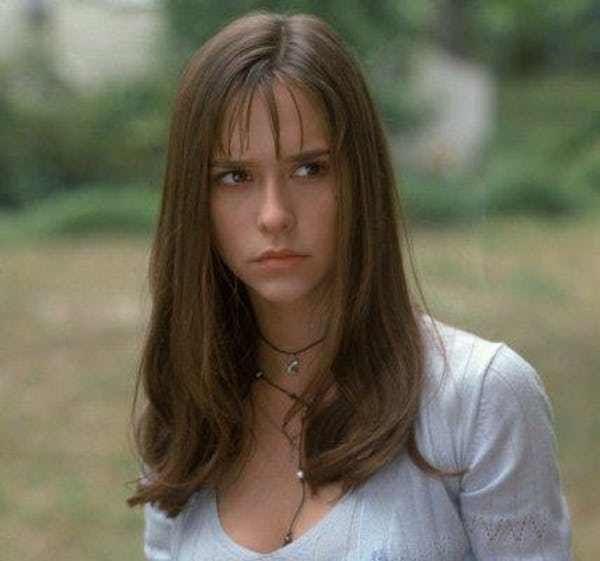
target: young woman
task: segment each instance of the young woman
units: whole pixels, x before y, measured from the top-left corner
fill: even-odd
[[[334,32],[322,20],[306,15],[283,16],[259,12],[238,19],[220,31],[194,55],[183,76],[174,109],[160,217],[151,260],[152,315],[138,375],[147,401],[142,415],[134,420],[143,476],[128,505],[145,505],[145,553],[149,560],[207,561],[292,560],[296,561],[493,560],[567,561],[570,557],[570,522],[560,483],[550,405],[535,369],[512,349],[435,320],[414,302],[405,274],[403,248],[408,239],[383,130],[359,67]]]

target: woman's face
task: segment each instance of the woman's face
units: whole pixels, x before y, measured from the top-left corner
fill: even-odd
[[[216,153],[211,164],[210,209],[214,241],[223,260],[231,270],[246,286],[252,299],[263,299],[271,303],[309,303],[320,295],[320,290],[326,288],[334,268],[336,207],[335,172],[328,153],[330,140],[319,114],[300,90],[293,89],[302,119],[304,138],[301,146],[300,125],[296,107],[286,87],[278,84],[274,90],[278,111],[280,131],[280,159],[276,157],[275,146],[268,109],[261,95],[256,94],[251,105],[248,144],[241,148],[238,128],[234,128],[231,143],[231,155]],[[288,250],[305,256],[294,260],[262,262],[256,260],[267,250]]]

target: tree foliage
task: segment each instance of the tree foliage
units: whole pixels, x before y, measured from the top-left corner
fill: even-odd
[[[600,5],[594,0],[575,0],[552,2],[545,0],[487,0],[483,2],[476,0],[423,0],[426,5],[423,9],[432,18],[434,34],[437,40],[458,54],[492,66],[498,74],[521,76],[564,67],[587,67],[600,61]]]
[[[246,0],[174,0],[165,4],[165,8],[173,51],[180,60],[185,60],[205,41],[219,29],[234,19],[252,10],[266,10],[278,13],[307,13],[317,15],[329,23],[343,38],[366,72],[378,86],[373,94],[384,115],[384,120],[391,132],[413,127],[421,120],[425,110],[401,81],[408,71],[408,54],[411,45],[419,33],[419,23],[423,18],[417,3],[411,3],[407,10],[395,0],[383,0],[376,2],[368,0],[272,0],[268,1]]]
[[[380,65],[384,59],[396,59],[401,65],[407,46],[417,40],[432,40],[458,55],[492,66],[500,74],[524,75],[565,66],[588,67],[600,60],[600,4],[595,0],[572,0],[561,2],[541,0],[407,0],[400,2],[392,0],[371,1],[367,0],[282,0],[261,1],[252,0],[173,0],[165,4],[172,37],[177,46],[187,52],[194,49],[223,24],[251,10],[264,9],[280,12],[305,12],[319,15],[334,26],[368,66]]]

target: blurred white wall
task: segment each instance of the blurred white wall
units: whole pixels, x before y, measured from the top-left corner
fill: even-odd
[[[17,40],[21,31],[21,24],[23,19],[22,14],[22,10],[23,0],[0,0],[0,60],[10,57],[13,53],[18,41]]]
[[[432,46],[427,49],[421,49],[414,53],[412,60],[414,86],[419,96],[431,103],[433,113],[431,122],[421,127],[414,136],[401,138],[395,145],[395,157],[402,163],[442,174],[472,169],[477,165],[484,149],[494,130],[496,118],[496,81],[489,69],[484,66],[457,58],[442,50]]]
[[[26,52],[36,44],[42,44],[48,51],[47,55],[55,62],[59,74],[72,85],[82,87],[93,87],[108,79],[123,77],[142,73],[156,58],[161,35],[164,29],[159,2],[155,0],[0,0],[0,61],[9,59],[19,52]],[[47,14],[46,25],[35,25],[29,22],[28,14],[37,6],[42,6]]]

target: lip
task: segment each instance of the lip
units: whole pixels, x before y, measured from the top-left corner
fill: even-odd
[[[286,269],[294,266],[306,258],[306,256],[300,255],[289,255],[291,256],[276,257],[264,258],[256,262],[259,267],[263,269]]]
[[[297,253],[290,250],[285,249],[280,251],[272,250],[268,250],[264,252],[258,257],[257,261],[262,262],[262,261],[274,259],[279,260],[284,260],[288,258],[301,257],[305,257],[302,255]]]

